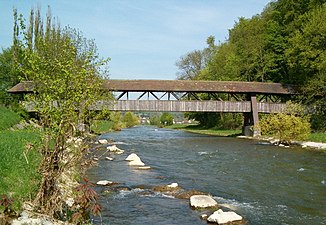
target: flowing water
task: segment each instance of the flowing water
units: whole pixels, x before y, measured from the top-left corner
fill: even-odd
[[[176,130],[164,129],[156,129],[152,127],[137,127],[117,132],[105,134],[100,137],[116,141],[119,148],[126,151],[120,155],[112,155],[114,161],[99,160],[99,165],[90,169],[87,175],[92,182],[105,179],[120,183],[131,189],[105,193],[106,187],[96,187],[100,196],[100,202],[102,206],[102,223],[115,225],[124,224],[140,225],[147,224],[177,225],[190,224],[208,224],[200,219],[201,211],[189,208],[189,200],[175,198],[161,193],[150,191],[149,187],[159,185],[165,185],[176,182],[186,190],[199,190],[212,195],[214,199],[226,209],[234,211],[245,218],[248,224],[326,224],[326,153],[293,147],[289,148],[277,147],[253,140],[199,135]],[[152,170],[138,170],[127,165],[125,158],[131,153],[136,153],[146,165],[152,166]],[[101,224],[100,219],[95,217],[94,224]]]

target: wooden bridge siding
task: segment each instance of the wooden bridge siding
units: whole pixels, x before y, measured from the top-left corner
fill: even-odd
[[[172,101],[164,100],[160,101],[152,100],[121,100],[117,101],[108,101],[99,103],[93,108],[96,110],[100,110],[104,107],[114,111],[141,111],[164,112],[241,112],[239,113],[248,112],[252,111],[251,101],[236,102],[224,101]],[[257,112],[267,113],[280,112],[284,110],[286,104],[276,103],[263,103],[259,102],[261,103],[257,103]]]

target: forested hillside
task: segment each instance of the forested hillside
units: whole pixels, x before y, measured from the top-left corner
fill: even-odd
[[[325,0],[277,0],[267,5],[262,13],[251,18],[240,18],[229,32],[229,39],[216,45],[212,36],[208,37],[207,41],[208,47],[202,50],[195,50],[181,57],[176,64],[179,69],[178,74],[179,79],[225,80],[253,81],[264,82],[277,82],[298,85],[301,95],[292,100],[314,107],[316,112],[312,119],[313,129],[325,130],[326,106],[326,6]]]

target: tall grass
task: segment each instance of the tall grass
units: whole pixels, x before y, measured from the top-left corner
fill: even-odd
[[[33,198],[37,190],[40,177],[37,171],[40,161],[40,155],[37,150],[40,143],[40,131],[33,129],[15,130],[3,129],[8,128],[21,120],[21,118],[16,114],[5,108],[0,108],[0,153],[0,195],[5,194],[14,198],[15,202],[15,207],[17,210],[21,206],[21,202],[25,200],[29,200]]]
[[[4,107],[0,106],[0,131],[3,130],[7,129],[16,124],[20,122],[22,119],[19,115]]]

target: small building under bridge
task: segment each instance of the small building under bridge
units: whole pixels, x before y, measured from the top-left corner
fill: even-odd
[[[218,112],[243,113],[244,117],[244,135],[250,133],[249,127],[258,125],[259,120],[258,113],[275,113],[285,111],[286,104],[281,101],[296,93],[293,86],[276,83],[248,82],[224,81],[168,80],[104,80],[102,85],[105,90],[115,93],[116,100],[112,101],[102,100],[92,107],[93,110],[100,110],[104,108],[114,111],[132,111],[155,112]],[[27,93],[33,91],[34,85],[32,81],[26,81],[18,84],[9,90],[8,93]],[[33,111],[33,108],[28,108],[27,111]]]

